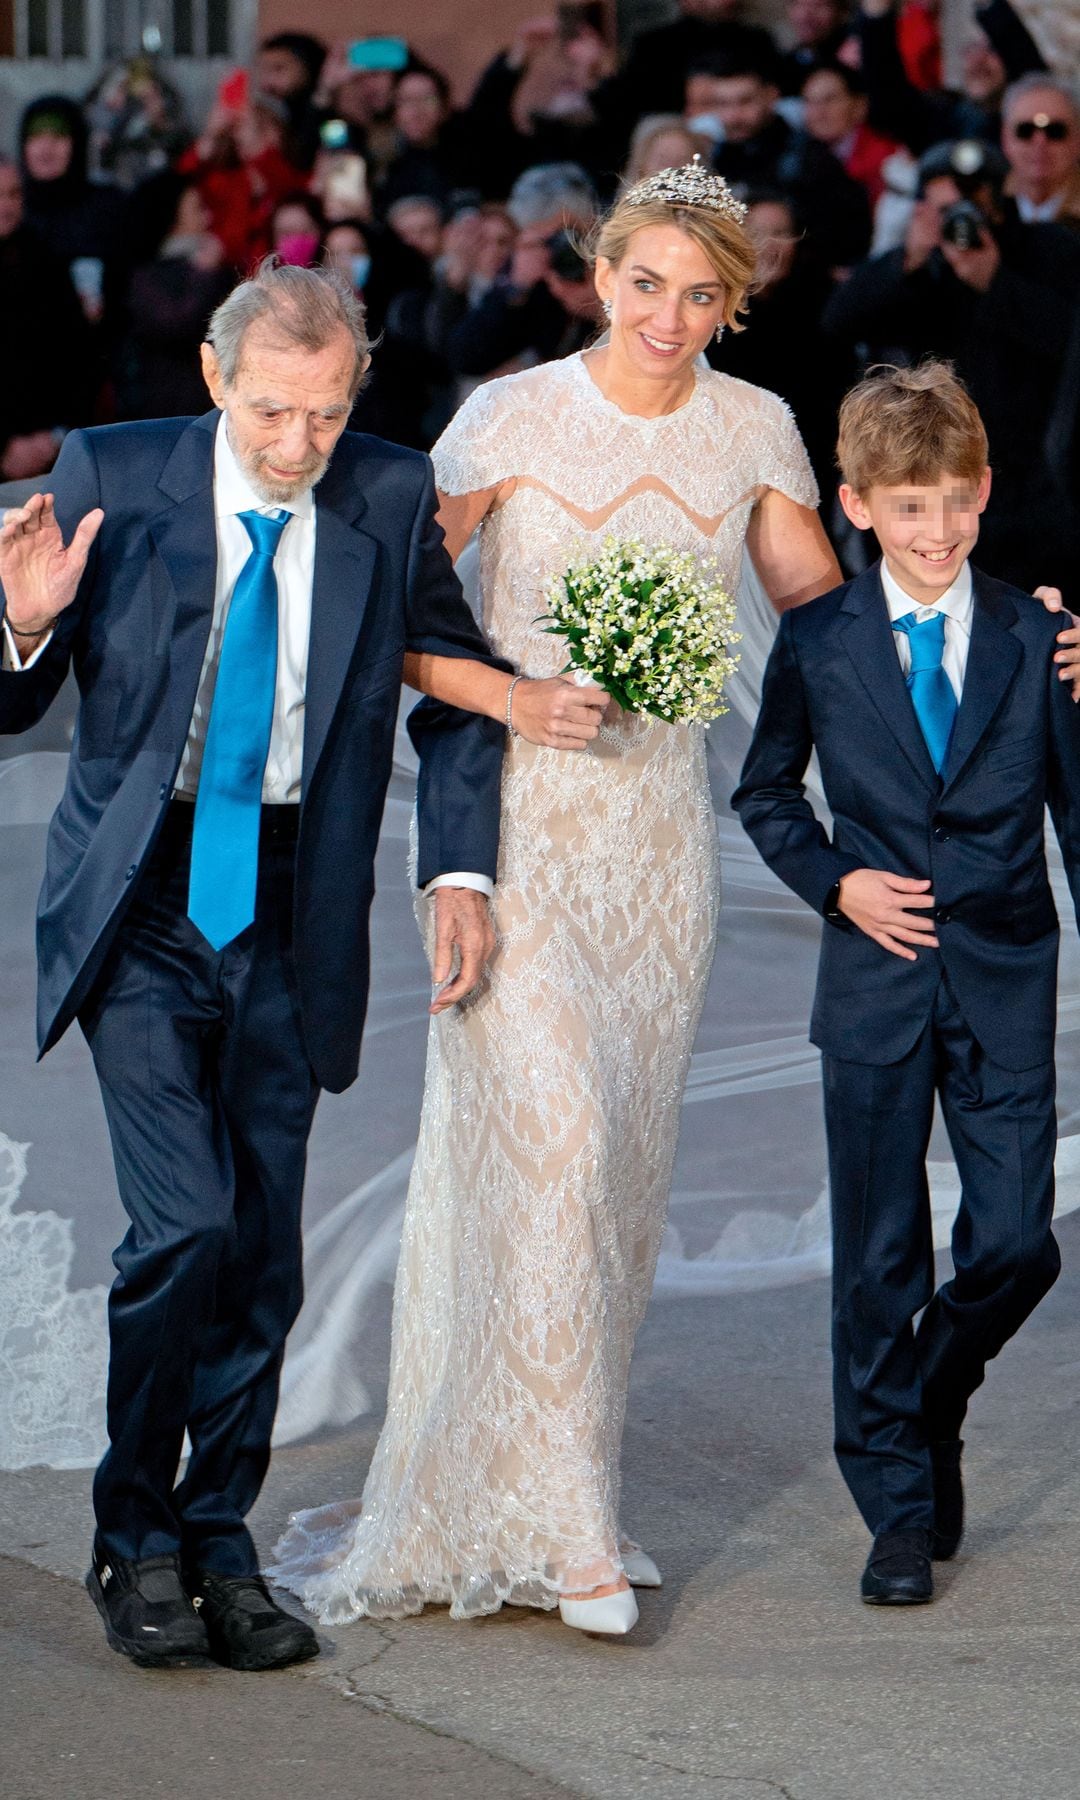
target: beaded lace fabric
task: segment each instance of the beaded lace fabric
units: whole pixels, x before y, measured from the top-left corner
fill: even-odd
[[[621,714],[586,752],[567,754],[511,739],[504,768],[501,860],[494,909],[499,945],[483,989],[432,1024],[421,1126],[405,1218],[395,1298],[388,1413],[361,1498],[295,1515],[269,1572],[327,1622],[416,1612],[427,1602],[448,1603],[455,1618],[488,1613],[506,1602],[552,1608],[560,1592],[588,1590],[619,1575],[619,1458],[631,1348],[649,1296],[664,1223],[685,1078],[712,959],[719,903],[719,864],[701,728]],[[789,411],[774,395],[703,369],[691,398],[678,412],[653,420],[625,414],[602,396],[581,356],[485,384],[467,400],[433,451],[439,488],[455,496],[517,478],[512,496],[483,522],[480,545],[483,622],[493,647],[527,675],[550,676],[565,666],[565,647],[536,624],[549,578],[610,534],[715,554],[734,595],[751,507],[767,487],[816,505],[814,478]]]

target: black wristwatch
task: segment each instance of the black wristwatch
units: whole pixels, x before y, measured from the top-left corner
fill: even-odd
[[[828,892],[822,909],[824,918],[834,924],[843,924],[844,916],[840,908],[841,883],[839,879],[833,885]]]

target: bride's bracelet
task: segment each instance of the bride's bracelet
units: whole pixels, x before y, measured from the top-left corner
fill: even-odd
[[[512,718],[512,704],[514,691],[519,682],[526,678],[520,674],[512,679],[507,690],[506,703],[506,717],[505,721],[507,732],[512,736],[517,735]]]

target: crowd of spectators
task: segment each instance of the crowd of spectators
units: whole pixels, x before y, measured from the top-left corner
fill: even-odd
[[[603,0],[573,0],[523,27],[456,107],[446,77],[400,38],[367,39],[329,49],[306,32],[282,32],[262,42],[251,67],[226,78],[206,119],[192,121],[163,72],[145,57],[108,70],[82,103],[47,93],[26,108],[12,157],[0,162],[0,310],[7,326],[9,372],[0,395],[0,477],[46,475],[65,431],[83,423],[203,410],[197,351],[210,313],[237,276],[270,250],[291,263],[333,263],[363,296],[378,349],[353,425],[426,448],[477,382],[582,348],[603,328],[580,245],[597,210],[626,182],[700,154],[744,198],[761,265],[746,328],[709,350],[715,366],[781,393],[792,405],[826,494],[822,517],[831,530],[835,417],[842,391],[868,362],[948,355],[969,384],[988,424],[996,488],[987,523],[992,567],[1025,585],[1053,580],[1080,597],[1080,115],[1076,94],[1048,68],[1011,0],[984,0],[960,59],[958,88],[945,87],[934,0],[787,0],[782,42],[739,17],[739,0],[680,0],[679,16],[615,54]]]

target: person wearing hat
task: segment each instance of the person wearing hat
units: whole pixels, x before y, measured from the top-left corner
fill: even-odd
[[[23,114],[19,134],[21,171],[26,219],[59,262],[68,268],[89,320],[96,325],[114,300],[119,266],[122,260],[126,212],[125,198],[118,189],[88,180],[88,125],[80,107],[65,95],[47,94],[30,103]]]
[[[917,200],[902,247],[865,260],[831,297],[823,318],[825,332],[844,343],[863,346],[871,362],[916,363],[926,356],[950,358],[969,388],[987,426],[995,486],[982,531],[988,557],[1006,580],[1028,590],[1039,579],[1062,586],[1068,600],[1080,594],[1080,533],[1076,499],[1059,477],[1058,462],[1046,445],[1052,419],[1060,429],[1060,373],[1069,351],[1080,290],[1080,243],[1074,233],[1055,223],[1024,224],[1004,191],[1008,167],[1002,153],[977,139],[935,145],[920,161]]]

